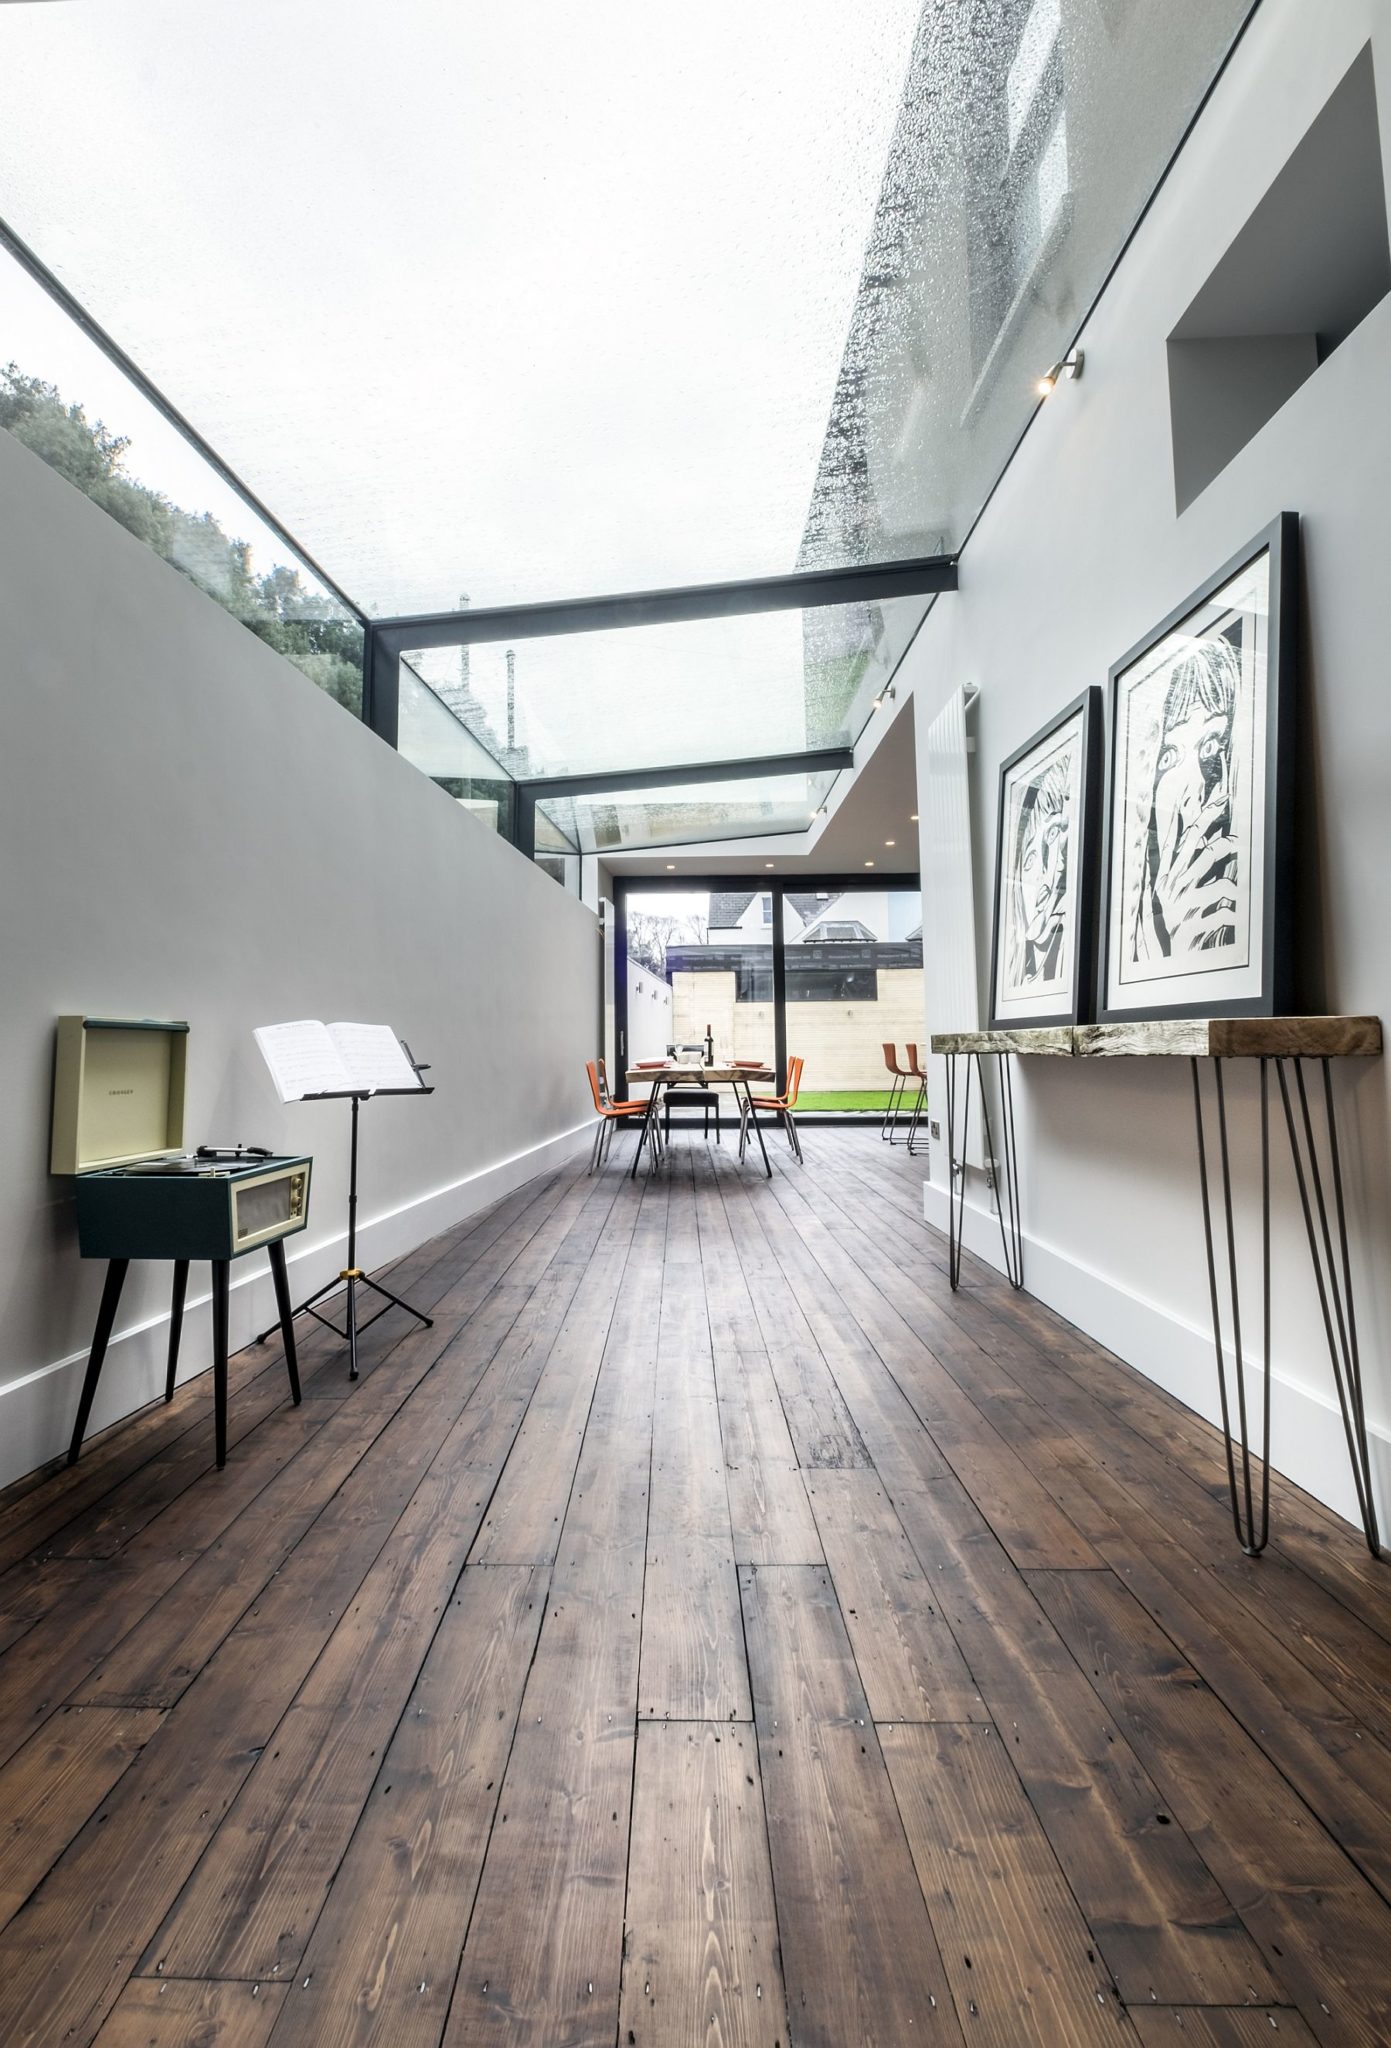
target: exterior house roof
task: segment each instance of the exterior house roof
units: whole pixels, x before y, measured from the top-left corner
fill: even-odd
[[[828,890],[817,893],[802,892],[798,893],[788,892],[786,899],[798,913],[804,923],[809,921],[827,908],[841,892]]]
[[[724,929],[736,927],[754,898],[754,892],[750,891],[711,892],[708,923],[711,929]]]

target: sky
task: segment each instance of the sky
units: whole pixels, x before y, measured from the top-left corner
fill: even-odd
[[[359,604],[386,613],[537,599],[783,571],[796,557],[919,10],[919,0],[710,0],[682,10],[634,0],[393,0],[25,0],[0,7],[0,212]],[[194,509],[225,510],[184,453],[121,411],[121,394],[9,279],[0,280],[0,360],[14,358],[135,436],[130,468]]]

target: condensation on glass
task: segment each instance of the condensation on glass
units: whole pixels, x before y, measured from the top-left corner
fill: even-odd
[[[1070,343],[1249,11],[1246,0],[955,0],[924,9],[892,143],[799,559],[805,567],[959,548],[1037,403],[1036,381]]]
[[[10,222],[365,610],[393,615],[690,583],[955,549],[1028,421],[1036,379],[1069,342],[1251,5],[1245,0],[879,0],[769,0],[732,18],[717,7],[642,19],[618,0],[559,10],[447,7],[405,0],[386,18],[372,0],[311,0],[274,11],[275,62],[237,9],[122,0],[120,6],[0,6],[0,181]]]

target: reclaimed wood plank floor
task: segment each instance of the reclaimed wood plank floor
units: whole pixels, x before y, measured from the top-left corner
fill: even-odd
[[[692,1135],[654,1177],[552,1173],[396,1264],[399,1289],[434,1312],[429,1331],[393,1310],[368,1332],[356,1386],[328,1332],[305,1328],[302,1409],[289,1410],[274,1344],[233,1361],[230,1461],[214,1471],[207,1375],[0,1498],[0,2043],[109,2048],[888,2048],[979,2040],[995,2048],[1288,2040],[1336,2048],[1391,2040],[1391,1568],[1367,1560],[1358,1533],[1279,1479],[1271,1551],[1255,1564],[1234,1552],[1217,1434],[1048,1310],[973,1261],[951,1295],[942,1239],[921,1220],[921,1166],[870,1133],[808,1129],[804,1170],[775,1142],[772,1181]]]

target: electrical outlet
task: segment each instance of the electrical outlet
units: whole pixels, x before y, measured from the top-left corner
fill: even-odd
[[[941,1132],[940,1121],[932,1118],[929,1122],[929,1131],[931,1140],[938,1142],[941,1140]]]

